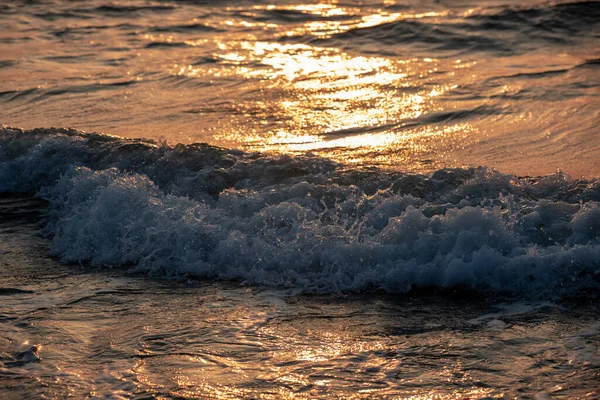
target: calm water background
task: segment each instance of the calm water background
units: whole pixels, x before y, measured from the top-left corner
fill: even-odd
[[[107,1],[12,1],[0,5],[0,123],[21,127],[70,127],[128,137],[161,138],[171,143],[203,142],[243,149],[302,153],[310,151],[349,163],[377,165],[422,172],[446,166],[482,165],[521,175],[540,175],[562,170],[575,177],[600,174],[599,105],[599,2],[483,1],[415,1],[283,2],[241,1],[108,2]]]
[[[599,2],[435,1],[260,2],[230,1],[117,2],[93,1],[17,1],[0,3],[0,123],[34,130],[0,129],[0,399],[128,398],[369,398],[462,399],[466,398],[589,399],[600,398],[600,336],[598,291],[600,280]],[[101,132],[140,140],[82,134],[80,130]],[[224,147],[178,146],[198,141]]]

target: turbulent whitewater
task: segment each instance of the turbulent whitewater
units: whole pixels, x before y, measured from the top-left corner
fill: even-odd
[[[25,130],[6,128],[0,134],[0,191],[33,193],[49,202],[47,233],[52,239],[52,253],[64,262],[116,267],[124,266],[155,275],[183,275],[241,281],[268,286],[300,288],[308,292],[331,293],[368,290],[403,292],[416,288],[458,288],[515,293],[529,297],[551,297],[598,289],[600,282],[600,183],[596,180],[572,179],[560,173],[537,178],[509,176],[487,168],[444,169],[423,175],[367,169],[351,169],[316,156],[277,156],[229,150],[201,144],[170,146],[164,143],[125,139],[62,129]]]

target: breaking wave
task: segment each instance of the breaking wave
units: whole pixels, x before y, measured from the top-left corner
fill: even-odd
[[[5,128],[0,131],[0,193],[35,193],[49,202],[49,220],[46,229],[52,241],[52,253],[65,263],[85,262],[95,266],[125,266],[154,275],[186,275],[200,278],[233,279],[255,284],[300,288],[308,292],[332,293],[371,290],[406,292],[415,288],[467,288],[479,291],[510,292],[529,297],[551,297],[598,289],[600,285],[600,181],[572,179],[560,173],[542,177],[513,177],[488,168],[444,169],[425,175],[369,169],[353,169],[313,155],[287,156],[240,152],[201,144],[171,146],[147,140],[135,140],[54,128],[29,130]]]

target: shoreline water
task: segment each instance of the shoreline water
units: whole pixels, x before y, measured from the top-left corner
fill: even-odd
[[[217,2],[176,0],[159,4],[151,0],[15,1],[0,4],[0,123],[26,128],[0,127],[0,398],[235,399],[257,398],[568,399],[600,398],[600,234],[599,47],[600,1],[445,0],[324,2],[319,0]],[[118,134],[84,133],[77,128]]]
[[[469,293],[445,295],[436,293],[325,295],[308,295],[286,290],[227,282],[156,278],[127,273],[124,269],[92,269],[83,266],[63,265],[48,257],[48,241],[41,236],[40,218],[45,212],[37,199],[3,197],[0,227],[2,260],[0,322],[0,397],[21,393],[22,398],[98,397],[129,398],[279,398],[283,396],[314,398],[341,396],[348,398],[382,398],[412,396],[491,398],[514,396],[521,398],[589,398],[599,394],[595,381],[600,373],[598,307],[590,298],[560,302],[506,298]]]
[[[308,292],[356,292],[370,287],[391,292],[408,292],[412,287],[465,288],[487,291],[505,291],[542,297],[567,295],[597,288],[598,252],[600,183],[595,180],[574,180],[562,174],[522,179],[484,168],[438,170],[429,176],[371,169],[361,172],[313,155],[294,157],[242,152],[204,145],[172,146],[58,129],[28,131],[4,129],[2,136],[1,191],[6,192],[35,192],[50,203],[49,220],[45,229],[52,239],[52,253],[64,262],[86,262],[101,266],[134,265],[138,271],[166,276],[189,275],[202,278],[239,280],[277,287],[299,287]]]
[[[272,4],[251,1],[238,4],[177,1],[164,5],[124,0],[116,5],[94,0],[82,4],[56,0],[41,4],[18,0],[0,8],[0,27],[4,35],[0,43],[0,103],[3,109],[2,123],[30,128],[42,126],[69,126],[130,137],[163,138],[170,143],[204,142],[252,152],[270,150],[299,155],[308,151],[356,167],[367,165],[389,166],[416,173],[444,168],[483,165],[518,175],[544,175],[561,169],[576,178],[600,176],[600,148],[597,140],[598,112],[598,25],[600,10],[597,1],[519,2],[515,0],[390,2],[372,0],[328,5],[315,0]]]

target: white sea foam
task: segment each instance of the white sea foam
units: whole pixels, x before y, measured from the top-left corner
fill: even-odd
[[[52,252],[64,262],[84,262],[105,266],[129,266],[152,274],[189,275],[204,278],[238,279],[252,283],[302,288],[308,291],[329,292],[381,289],[401,293],[415,287],[465,287],[477,290],[509,291],[532,297],[550,297],[586,289],[598,289],[600,277],[600,191],[597,181],[576,181],[560,175],[536,179],[519,179],[486,169],[441,170],[428,177],[380,171],[365,173],[347,171],[329,161],[313,157],[281,157],[253,155],[205,146],[171,147],[61,130],[24,131],[5,129],[0,136],[0,191],[35,191],[50,202],[51,218],[46,231],[52,236]]]

